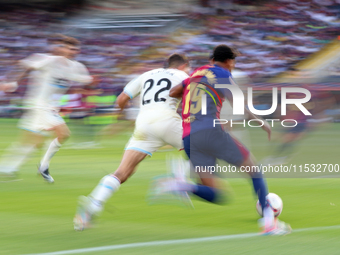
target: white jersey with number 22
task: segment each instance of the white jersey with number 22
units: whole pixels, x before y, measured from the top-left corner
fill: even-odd
[[[127,84],[124,89],[124,93],[133,98],[140,94],[140,111],[137,118],[137,123],[140,121],[146,122],[155,121],[175,116],[178,117],[176,110],[180,99],[173,98],[169,96],[169,90],[180,83],[189,76],[183,71],[177,69],[167,68],[168,69],[160,68],[146,72]]]

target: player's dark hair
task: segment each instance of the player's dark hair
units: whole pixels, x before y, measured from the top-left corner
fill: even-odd
[[[219,45],[214,48],[212,58],[213,56],[214,61],[223,62],[224,62],[229,59],[234,59],[238,56],[238,52],[234,49],[224,44],[220,44],[222,45]]]
[[[166,67],[168,68],[182,66],[180,65],[187,64],[189,62],[187,57],[186,56],[181,54],[175,53],[168,57],[167,61],[166,62]]]
[[[57,44],[62,44],[67,37],[67,36],[57,33],[59,34],[53,34],[48,38],[48,42],[50,45]]]
[[[66,36],[63,41],[64,43],[70,45],[75,46],[79,46],[80,44],[80,40],[79,42],[76,38],[72,37]]]

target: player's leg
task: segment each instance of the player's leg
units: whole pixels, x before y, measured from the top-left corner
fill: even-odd
[[[134,150],[125,150],[122,160],[119,166],[115,172],[109,175],[103,177],[99,183],[90,194],[89,196],[85,197],[81,197],[79,203],[76,215],[74,219],[74,226],[75,230],[82,230],[88,228],[93,216],[98,215],[103,209],[105,204],[110,197],[119,189],[120,185],[126,181],[136,170],[137,165],[149,154],[140,151]]]
[[[195,134],[195,139],[191,138],[192,140],[190,143],[191,149],[190,153],[191,159],[195,167],[195,171],[199,173],[200,177],[208,174],[207,170],[209,166],[215,166],[215,162],[216,158],[221,159],[229,163],[240,167],[243,166],[255,166],[248,150],[240,143],[223,130],[215,129],[199,131]],[[271,223],[274,221],[274,212],[268,207],[266,197],[268,193],[267,187],[261,172],[256,174],[256,172],[251,174],[254,189],[260,200],[266,220]],[[196,166],[206,166],[201,169]],[[209,183],[209,178],[203,178],[203,180],[207,180]],[[209,156],[215,160],[209,159]]]
[[[239,167],[253,169],[252,167],[256,165],[250,153],[244,145],[227,133],[219,130],[211,131],[211,137],[215,142],[215,146],[211,146],[211,152],[219,158],[229,163]],[[262,207],[265,217],[272,221],[274,219],[274,215],[272,210],[267,210],[268,207],[266,197],[268,195],[268,191],[266,183],[261,172],[256,172],[246,171],[252,179],[252,183],[254,190],[257,195]]]
[[[49,165],[50,161],[54,155],[58,152],[63,143],[70,137],[70,131],[67,125],[66,124],[62,124],[52,128],[55,133],[56,137],[50,144],[40,163],[41,165],[41,169],[45,169],[49,168]]]
[[[62,145],[70,136],[70,131],[68,127],[65,123],[62,123],[50,129],[54,131],[56,135],[56,137],[50,144],[47,150],[42,158],[40,162],[39,169],[40,172],[44,179],[48,182],[52,183],[55,181],[49,173],[49,166],[50,162],[53,157],[59,150]]]
[[[19,142],[13,144],[7,148],[5,152],[2,156],[0,162],[0,172],[9,175],[15,175],[15,173],[19,171],[20,167],[24,164],[27,159],[35,150],[37,146],[41,143],[44,138],[43,136],[37,133],[31,132],[24,130],[21,135]]]
[[[247,171],[247,173],[250,177],[252,179],[252,183],[255,194],[257,195],[262,208],[263,214],[265,220],[269,225],[274,219],[274,213],[271,209],[267,202],[266,196],[268,195],[268,190],[267,185],[262,172],[256,171]],[[240,166],[245,168],[252,169],[256,165],[250,153],[248,157],[244,159]],[[257,169],[260,170],[262,169]]]
[[[208,202],[214,203],[218,204],[224,202],[223,192],[217,178],[210,173],[207,173],[199,170],[197,173],[201,182],[195,183],[187,181],[183,178],[177,178],[169,180],[164,183],[158,184],[166,187],[160,190],[167,192],[186,192],[196,196]],[[214,165],[216,158],[213,156],[202,152],[201,148],[203,148],[210,142],[203,131],[202,134],[195,134],[187,136],[183,140],[184,149],[194,168],[194,169],[199,166]],[[177,126],[168,125],[170,128],[168,134],[172,134],[173,139],[166,142],[179,149],[183,143],[177,142],[180,138],[183,130],[176,130]],[[189,164],[181,163],[172,164],[173,172],[185,172],[185,170],[179,168],[188,167]],[[190,137],[192,137],[192,143]],[[177,161],[181,161],[179,158]]]
[[[147,156],[151,156],[157,149],[163,145],[163,143],[159,141],[153,139],[149,137],[145,140],[139,140],[132,137],[128,143],[121,162],[118,168],[113,174],[105,176],[98,185],[89,196],[93,200],[95,205],[100,205],[104,204],[115,191],[119,188],[120,184],[124,183],[136,170],[137,165]],[[143,132],[143,134],[148,134],[141,128],[136,128],[135,133]],[[98,210],[101,207],[97,207]],[[95,211],[95,206],[93,208]]]
[[[90,194],[89,197],[94,201],[96,205],[103,205],[119,187],[123,183],[136,171],[136,167],[148,154],[139,151],[133,150],[125,150],[122,160],[119,166],[115,172],[111,174],[104,177],[97,186]]]
[[[1,170],[0,171],[11,175],[18,171],[20,167],[26,160],[29,156],[44,139],[44,137],[41,132],[40,121],[44,118],[43,114],[39,111],[31,109],[33,110],[27,110],[18,123],[18,127],[23,130],[19,142],[11,145],[6,151],[2,157],[0,165]]]
[[[226,195],[223,189],[219,179],[213,174],[207,170],[207,166],[215,165],[216,161],[216,157],[205,150],[209,143],[214,143],[210,139],[206,132],[201,132],[195,133],[188,137],[184,138],[184,143],[185,151],[190,160],[194,170],[194,174],[197,174],[200,182],[191,187],[191,193],[196,196],[208,202],[219,204],[226,202]]]
[[[136,127],[133,136],[128,143],[121,162],[118,168],[113,174],[105,176],[90,194],[88,197],[83,197],[80,201],[77,211],[76,217],[74,219],[74,226],[75,230],[82,230],[87,227],[94,215],[98,215],[103,209],[103,207],[107,200],[111,197],[113,193],[117,191],[122,183],[126,181],[136,170],[137,165],[147,156],[151,156],[151,154],[164,145],[164,142],[153,136],[154,130],[154,125],[146,123]],[[143,139],[139,138],[143,136]]]
[[[261,226],[266,234],[288,234],[291,230],[289,225],[284,223],[277,224],[278,220],[274,218],[274,212],[267,200],[268,190],[267,185],[262,172],[260,166],[256,166],[255,160],[246,148],[238,141],[234,138],[232,138],[229,134],[225,133],[226,138],[229,138],[227,142],[225,147],[221,151],[225,151],[223,159],[229,163],[233,164],[242,168],[242,170],[246,170],[252,180],[252,184],[255,192],[257,195],[261,205],[262,206],[263,218],[261,221]]]

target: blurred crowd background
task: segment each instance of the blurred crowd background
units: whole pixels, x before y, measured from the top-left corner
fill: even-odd
[[[72,101],[80,100],[78,104],[73,102],[72,106],[81,107],[113,106],[115,98],[122,90],[125,84],[137,75],[154,68],[161,67],[167,55],[176,52],[187,54],[191,61],[192,69],[206,64],[210,53],[215,45],[224,43],[236,48],[240,53],[235,66],[256,90],[263,91],[275,85],[279,86],[294,84],[308,85],[314,89],[331,91],[336,98],[340,84],[338,80],[340,74],[340,0],[262,0],[258,1],[244,0],[172,0],[168,1],[134,0],[125,1],[105,0],[75,0],[71,1],[45,0],[22,1],[18,0],[1,0],[0,17],[0,79],[4,80],[17,61],[33,53],[47,52],[48,46],[47,40],[52,33],[61,33],[75,37],[81,41],[81,52],[77,59],[86,65],[91,73],[99,75],[101,79],[99,86],[103,91],[103,95],[87,98],[71,96],[62,100],[66,105]],[[21,112],[11,108],[19,105],[26,88],[26,82],[22,82],[16,93],[3,93],[0,97],[0,116],[18,116]]]

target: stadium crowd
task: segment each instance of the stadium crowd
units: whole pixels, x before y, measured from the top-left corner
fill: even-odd
[[[179,47],[189,54],[190,58],[200,58],[201,52],[214,45],[225,42],[239,50],[242,56],[238,58],[237,68],[245,72],[252,77],[269,77],[285,71],[301,60],[306,58],[312,53],[319,51],[324,45],[337,38],[340,24],[339,15],[340,1],[320,1],[316,0],[312,1],[301,1],[280,0],[276,1],[267,1],[262,5],[251,8],[222,10],[218,10],[219,15],[214,14],[215,10],[209,13],[198,13],[197,19],[204,17],[205,23],[204,28],[202,33],[193,37],[185,44]],[[243,3],[250,1],[237,1]]]
[[[238,59],[236,67],[246,73],[253,78],[263,78],[270,77],[287,70],[295,64],[312,53],[316,52],[326,44],[337,37],[340,24],[338,14],[340,7],[340,1],[324,0],[293,1],[289,0],[262,1],[260,6],[241,5],[250,1],[235,1],[238,5],[233,5],[232,9],[219,9],[220,7],[193,8],[191,13],[187,13],[188,27],[181,27],[182,34],[177,32],[177,41],[174,33],[166,35],[160,31],[127,30],[123,31],[93,30],[79,31],[65,24],[66,17],[60,12],[53,13],[40,10],[31,10],[19,9],[8,12],[0,12],[0,80],[10,70],[16,61],[27,56],[32,53],[48,51],[47,38],[53,33],[64,33],[77,37],[82,43],[82,48],[78,60],[84,63],[92,73],[99,74],[102,78],[101,87],[110,93],[121,90],[122,86],[137,73],[141,73],[163,63],[164,55],[175,51],[186,53],[193,61],[193,68],[206,62],[209,52],[214,46],[223,42],[238,49],[241,55]]]

